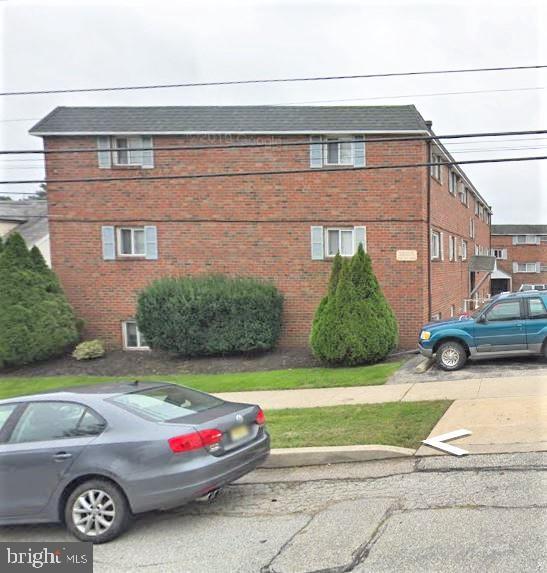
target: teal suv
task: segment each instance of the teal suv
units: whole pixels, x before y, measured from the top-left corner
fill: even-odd
[[[428,357],[434,356],[439,367],[445,370],[457,370],[463,367],[468,359],[503,357],[532,354],[543,354],[547,359],[547,292],[528,291],[524,292],[496,295],[472,315],[443,321],[432,322],[425,325],[420,332],[419,349],[422,354]]]

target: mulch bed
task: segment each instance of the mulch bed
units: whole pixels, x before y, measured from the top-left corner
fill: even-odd
[[[320,366],[319,362],[314,358],[308,349],[284,349],[266,353],[247,355],[185,359],[175,357],[158,352],[110,351],[102,358],[86,361],[77,361],[69,355],[43,362],[14,369],[4,370],[0,373],[0,377],[28,377],[89,375],[104,376],[136,376],[164,374],[187,374],[261,371]]]

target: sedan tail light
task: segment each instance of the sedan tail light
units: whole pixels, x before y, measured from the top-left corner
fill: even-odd
[[[216,444],[220,442],[222,438],[222,432],[217,429],[205,429],[196,432],[174,437],[169,439],[168,442],[171,449],[174,453],[179,453],[189,451]]]
[[[260,407],[259,409],[255,419],[255,423],[258,425],[264,425],[266,420],[265,419],[265,415],[262,409]]]

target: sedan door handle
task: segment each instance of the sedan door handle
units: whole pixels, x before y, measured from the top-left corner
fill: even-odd
[[[59,462],[63,461],[72,457],[72,454],[65,452],[59,452],[54,455],[53,456],[54,461],[58,461]]]

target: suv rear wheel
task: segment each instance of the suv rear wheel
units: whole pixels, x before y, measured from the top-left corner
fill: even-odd
[[[448,371],[461,370],[467,361],[467,354],[463,345],[455,341],[451,340],[441,343],[436,352],[436,361],[438,366],[442,369]]]
[[[78,539],[98,544],[109,541],[117,537],[127,529],[131,519],[131,512],[125,496],[115,484],[103,479],[91,479],[77,486],[67,500],[64,512],[66,527]]]

